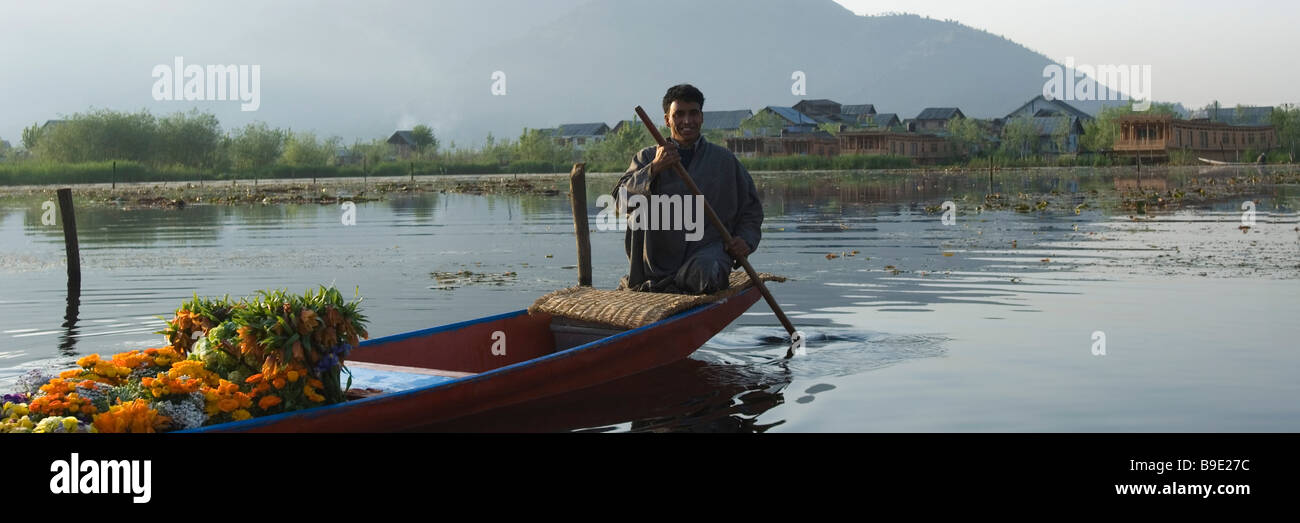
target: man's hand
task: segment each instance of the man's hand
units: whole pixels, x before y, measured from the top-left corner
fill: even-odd
[[[665,146],[658,146],[655,157],[651,164],[651,174],[656,175],[662,171],[670,169],[673,163],[681,160],[675,144],[670,142]]]
[[[738,260],[749,255],[750,252],[748,244],[742,239],[738,237],[732,237],[732,241],[723,248],[729,255]]]

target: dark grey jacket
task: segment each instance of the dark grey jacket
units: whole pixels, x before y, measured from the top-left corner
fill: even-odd
[[[728,226],[732,235],[746,241],[753,252],[760,244],[763,213],[757,190],[750,175],[731,152],[700,137],[695,147],[688,171],[722,222]],[[699,218],[704,225],[704,237],[697,241],[687,241],[685,230],[626,230],[625,246],[630,263],[627,283],[634,288],[646,281],[657,282],[669,281],[690,256],[711,244],[720,244],[723,240],[706,216]],[[657,148],[652,146],[638,152],[612,193],[617,199],[619,187],[625,187],[628,195],[691,195],[690,189],[672,169],[666,170],[651,178],[651,165]]]

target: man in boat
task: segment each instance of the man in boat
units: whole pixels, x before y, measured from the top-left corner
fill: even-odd
[[[672,168],[674,162],[681,161],[721,221],[729,226],[733,241],[725,246],[720,234],[705,216],[693,216],[704,234],[681,227],[627,227],[625,246],[631,267],[619,287],[635,290],[697,294],[717,292],[728,287],[730,271],[740,264],[735,260],[754,251],[760,242],[763,211],[752,177],[730,151],[707,141],[701,134],[704,97],[698,89],[686,83],[670,87],[663,99],[664,119],[671,132],[668,145],[647,147],[637,153],[614,191],[616,199],[621,189],[629,196],[682,196],[684,212],[702,210],[691,190]]]

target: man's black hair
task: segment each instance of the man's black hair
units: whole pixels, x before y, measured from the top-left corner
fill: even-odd
[[[702,110],[704,102],[704,97],[701,91],[695,87],[689,84],[680,84],[669,88],[666,93],[663,99],[663,109],[665,114],[668,114],[671,105],[674,101],[685,102],[694,102],[699,104]]]

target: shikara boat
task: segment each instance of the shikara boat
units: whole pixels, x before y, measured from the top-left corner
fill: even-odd
[[[332,405],[204,427],[196,431],[271,432],[388,432],[414,430],[458,418],[591,387],[660,367],[686,358],[752,306],[762,296],[756,288],[746,285],[734,289],[726,297],[685,310],[641,327],[626,329],[557,317],[549,313],[524,310],[364,341],[350,354],[346,363],[354,378],[353,389],[363,397]]]
[[[1198,156],[1198,160],[1206,164],[1216,166],[1251,166],[1262,165],[1263,161],[1251,162],[1229,162],[1209,159]]]

